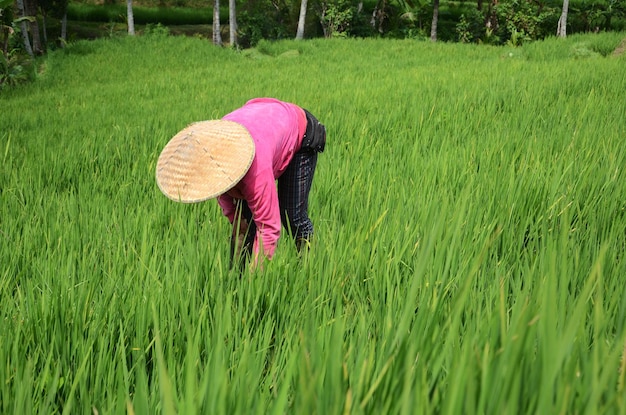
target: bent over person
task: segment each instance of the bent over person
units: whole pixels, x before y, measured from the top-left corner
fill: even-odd
[[[308,111],[294,104],[271,98],[256,98],[218,120],[204,121],[192,124],[174,136],[162,151],[157,164],[157,182],[162,192],[172,200],[187,203],[193,203],[217,197],[221,210],[233,226],[231,238],[231,265],[236,258],[246,259],[253,255],[256,263],[260,258],[273,256],[281,231],[281,224],[291,234],[299,251],[307,249],[313,233],[313,226],[308,214],[308,200],[319,153],[324,150],[326,137],[325,127]]]

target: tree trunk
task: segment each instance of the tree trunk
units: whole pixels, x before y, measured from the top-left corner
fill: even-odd
[[[221,45],[223,44],[221,34],[220,19],[219,0],[214,0],[213,5],[213,12],[212,33],[213,45],[223,46]]]
[[[296,38],[296,40],[302,40],[304,37],[304,33],[306,17],[307,7],[308,1],[306,0],[301,0],[300,14],[299,17]]]
[[[35,17],[35,19],[31,22],[30,21],[30,26],[32,34],[33,42],[33,52],[39,55],[41,55],[44,53],[43,44],[42,44],[40,35],[38,22]]]
[[[127,8],[127,15],[128,33],[130,36],[134,36],[135,34],[134,17],[133,11],[132,0],[126,0]]]
[[[43,54],[43,48],[40,35],[39,29],[39,25],[37,19],[37,13],[38,7],[37,0],[24,0],[24,5],[25,15],[33,18],[29,22],[30,31],[32,38],[32,49],[33,53],[39,55]]]
[[[433,0],[433,16],[432,20],[431,29],[430,40],[434,42],[438,41],[437,40],[437,28],[438,20],[439,4],[439,0]]]
[[[236,10],[236,0],[229,0],[229,22],[230,46],[234,48],[237,46],[237,33]]]
[[[566,30],[567,20],[568,10],[569,0],[563,0],[563,6],[562,13],[559,19],[557,27],[557,36],[565,38],[566,36]]]
[[[46,12],[44,10],[42,13],[42,19],[43,33],[44,45],[46,45],[48,44],[47,31],[46,16]]]
[[[9,36],[13,33],[12,31],[13,29],[9,26],[5,25],[2,27],[3,35],[3,39],[2,52],[5,58],[8,56],[8,52]]]
[[[371,26],[375,29],[381,34],[383,33],[383,25],[385,17],[386,0],[378,0],[372,13],[372,17],[370,21]]]
[[[28,29],[26,20],[22,20],[20,23],[20,27],[22,36],[23,37],[24,47],[27,53],[32,57],[34,56],[33,50],[30,41],[28,34]],[[17,0],[18,12],[21,17],[26,17],[26,12],[23,0]]]
[[[61,47],[64,48],[66,43],[67,43],[67,8],[63,15],[61,22]]]
[[[492,0],[489,4],[488,10],[485,16],[485,26],[491,33],[495,33],[498,29],[498,23],[496,11],[496,8],[498,4],[498,0]]]

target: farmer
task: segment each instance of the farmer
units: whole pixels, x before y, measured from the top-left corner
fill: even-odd
[[[173,137],[163,150],[157,164],[157,182],[163,194],[176,201],[192,203],[217,197],[221,210],[233,226],[231,238],[231,266],[237,258],[246,261],[252,254],[255,262],[273,256],[281,231],[281,224],[290,232],[299,251],[307,249],[313,233],[313,226],[308,215],[308,198],[316,166],[318,153],[324,151],[326,134],[325,128],[312,114],[296,105],[271,98],[257,98],[249,101],[242,107],[226,115],[220,120],[204,121],[190,125]]]

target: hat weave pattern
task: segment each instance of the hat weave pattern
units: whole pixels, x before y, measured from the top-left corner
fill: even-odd
[[[162,151],[157,162],[156,177],[159,189],[171,200],[184,203],[195,203],[214,198],[224,193],[234,186],[243,178],[250,166],[254,157],[255,149],[253,140],[246,128],[235,122],[223,120],[212,120],[194,123],[177,133],[167,144]]]

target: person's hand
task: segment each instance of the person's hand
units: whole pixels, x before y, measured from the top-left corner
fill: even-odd
[[[237,258],[240,255],[246,239],[246,235],[248,230],[248,223],[246,219],[240,216],[233,224],[233,230],[232,237],[235,242],[236,240],[236,254]]]

